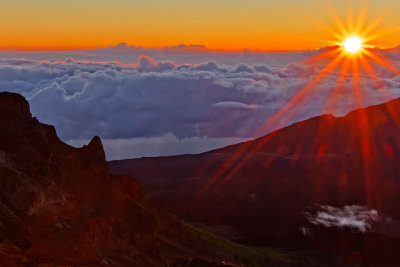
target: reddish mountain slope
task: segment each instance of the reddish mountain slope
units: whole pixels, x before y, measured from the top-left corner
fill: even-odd
[[[151,202],[190,220],[218,224],[228,224],[246,237],[247,242],[258,244],[279,244],[287,247],[321,249],[338,253],[343,260],[354,257],[367,264],[386,264],[399,261],[399,240],[398,221],[400,221],[400,100],[395,100],[384,104],[356,110],[341,118],[327,115],[310,119],[279,130],[256,140],[197,155],[189,155],[170,157],[135,159],[109,162],[112,173],[129,172],[138,175],[149,193]],[[350,205],[355,205],[371,210],[376,210],[381,218],[386,218],[387,225],[381,225],[364,233],[347,228],[318,226],[310,222],[310,214],[316,213],[322,205],[340,208]]]

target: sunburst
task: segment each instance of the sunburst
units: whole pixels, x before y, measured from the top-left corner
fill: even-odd
[[[362,10],[360,14],[355,22],[349,19],[346,24],[334,13],[331,14],[335,22],[336,30],[323,26],[325,30],[331,33],[333,37],[331,41],[326,41],[328,48],[326,51],[306,60],[303,64],[310,64],[314,65],[323,61],[327,61],[319,73],[305,86],[284,106],[274,115],[266,120],[264,124],[254,133],[254,136],[264,135],[267,130],[279,128],[279,122],[283,116],[289,116],[297,106],[302,106],[306,98],[310,96],[313,88],[327,76],[337,71],[338,75],[336,84],[340,84],[346,77],[350,77],[353,82],[352,88],[355,101],[358,106],[362,106],[365,97],[362,92],[361,87],[360,75],[361,71],[369,75],[370,79],[376,83],[376,88],[381,88],[374,69],[373,65],[379,65],[399,75],[400,71],[398,70],[380,55],[371,43],[381,34],[376,30],[382,17],[365,24],[366,10]],[[198,192],[197,196],[201,195],[211,187],[219,184],[220,187],[230,180],[242,167],[247,161],[251,160],[252,153],[258,151],[270,141],[274,134],[270,134],[269,137],[264,138],[255,145],[249,143],[245,143],[239,147],[237,151],[230,156],[207,184]],[[370,182],[371,178],[369,168],[373,159],[370,153],[371,148],[369,147],[371,143],[369,130],[366,115],[362,110],[358,113],[360,133],[359,141],[363,150],[363,166],[365,170],[365,189],[368,200]],[[340,94],[340,86],[335,85],[331,90],[330,97],[326,104],[326,111],[330,112],[330,105],[334,102],[337,95]],[[389,111],[394,117],[396,112]],[[400,128],[400,118],[395,118],[399,123]],[[231,204],[234,205],[234,199]]]
[[[362,51],[363,46],[363,42],[361,38],[357,36],[351,36],[347,38],[346,38],[344,42],[343,43],[343,47],[346,52],[353,54],[358,53],[361,51]]]

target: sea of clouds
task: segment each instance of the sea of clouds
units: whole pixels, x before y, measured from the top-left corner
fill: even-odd
[[[61,54],[45,54],[49,59],[31,59],[39,55],[22,53],[18,55],[10,52],[7,59],[5,51],[0,56],[0,91],[9,91],[23,94],[30,102],[32,113],[42,122],[54,125],[61,139],[75,146],[82,146],[95,135],[99,135],[103,140],[108,160],[114,159],[192,153],[197,153],[257,137],[283,126],[328,112],[340,116],[358,107],[380,103],[400,96],[400,78],[385,68],[376,68],[377,76],[374,81],[365,73],[359,73],[363,98],[361,103],[355,101],[352,76],[338,82],[338,72],[330,74],[310,89],[306,97],[297,103],[274,124],[265,128],[265,123],[317,76],[326,62],[312,65],[298,62],[298,53],[288,61],[287,53],[281,54],[283,64],[272,67],[261,60],[259,53],[249,56],[244,63],[237,63],[239,59],[236,54],[231,55],[232,60],[225,64],[215,61],[200,61],[200,56],[194,60],[202,63],[176,63],[173,59],[181,60],[189,52],[194,58],[197,53],[190,51],[182,54],[171,54],[172,61],[156,61],[148,56],[141,56],[131,64],[108,61],[87,61],[88,52],[72,53],[78,58],[57,59]],[[333,90],[339,84],[340,89],[333,102],[327,105]],[[274,52],[274,61],[279,62],[279,56]]]

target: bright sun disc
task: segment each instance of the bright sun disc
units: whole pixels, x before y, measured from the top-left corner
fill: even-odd
[[[360,51],[362,47],[362,41],[360,38],[356,37],[350,37],[346,39],[343,44],[345,50],[350,53],[355,53]]]

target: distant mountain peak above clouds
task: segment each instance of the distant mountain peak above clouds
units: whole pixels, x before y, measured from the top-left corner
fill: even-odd
[[[108,46],[106,49],[109,50],[114,50],[118,51],[121,50],[144,49],[149,51],[154,50],[175,51],[175,52],[184,51],[190,51],[197,52],[206,51],[210,51],[205,45],[197,44],[182,44],[170,46],[166,46],[161,48],[153,48],[138,46],[132,45],[125,42],[122,42],[115,45]],[[100,49],[102,48],[97,48]]]

